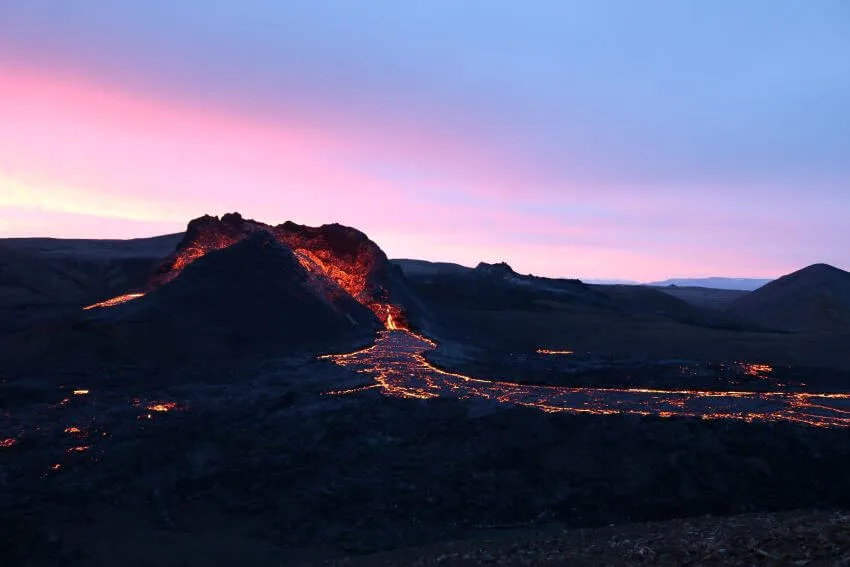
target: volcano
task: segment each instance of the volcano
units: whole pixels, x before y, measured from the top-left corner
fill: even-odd
[[[766,326],[784,330],[801,331],[850,331],[850,273],[826,264],[816,264],[780,278],[736,300],[729,308],[731,313]]]
[[[408,306],[417,304],[406,288],[402,271],[390,263],[382,250],[361,231],[337,224],[309,227],[289,222],[274,226],[245,218],[235,212],[221,217],[205,216],[192,220],[173,252],[156,262],[139,284],[116,291],[120,293],[58,318],[46,319],[4,336],[0,350],[26,365],[48,360],[76,366],[102,360],[131,361],[230,357],[263,349],[280,353],[319,350],[361,342],[374,336],[375,330],[409,328]]]
[[[228,248],[258,233],[264,233],[288,249],[307,272],[309,283],[331,303],[347,297],[369,308],[389,329],[407,328],[409,322],[406,310],[390,299],[392,292],[402,296],[408,295],[404,289],[402,271],[390,263],[381,249],[363,233],[355,229],[337,224],[309,227],[290,222],[275,226],[243,218],[239,213],[229,213],[220,218],[208,215],[192,220],[175,252],[163,261],[146,287],[91,305],[87,309],[113,306],[140,297],[177,279],[186,267],[213,251]]]
[[[267,347],[283,352],[312,345],[323,346],[355,338],[366,339],[382,326],[372,311],[354,299],[333,281],[322,281],[322,286],[317,286],[315,276],[305,269],[295,254],[267,231],[256,231],[247,237],[226,248],[211,251],[185,267],[179,276],[131,302],[126,302],[111,309],[98,310],[91,315],[92,319],[105,321],[132,336],[138,335],[165,344],[158,347],[194,353],[218,351],[231,353]]]
[[[318,227],[310,227],[289,222],[274,226],[244,218],[238,213],[229,213],[220,218],[208,215],[192,220],[177,249],[161,263],[147,285],[143,288],[90,305],[86,309],[110,307],[138,298],[177,279],[186,267],[211,252],[230,247],[256,233],[265,233],[290,250],[308,274],[311,285],[329,301],[336,301],[343,297],[348,297],[369,308],[384,324],[387,329],[409,328],[408,312],[397,302],[391,301],[390,295],[398,295],[410,301],[411,297],[403,283],[404,276],[399,268],[391,264],[382,250],[363,233],[356,229],[338,224],[329,224]]]

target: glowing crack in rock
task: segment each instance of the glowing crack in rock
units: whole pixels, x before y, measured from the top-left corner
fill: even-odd
[[[324,355],[320,358],[371,376],[384,394],[397,397],[425,399],[443,396],[462,398],[480,398],[508,404],[532,407],[548,412],[564,412],[602,415],[621,414],[650,415],[665,417],[683,416],[707,419],[723,419],[772,422],[791,422],[821,427],[850,428],[850,393],[810,393],[682,390],[642,388],[597,388],[534,386],[467,376],[439,369],[427,361],[422,354],[438,346],[433,341],[405,330],[389,330],[382,332],[372,346],[352,353]],[[347,394],[368,389],[361,387],[328,394]]]

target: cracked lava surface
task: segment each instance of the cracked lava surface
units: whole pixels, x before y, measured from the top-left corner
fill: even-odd
[[[819,427],[850,428],[850,393],[759,392],[682,390],[591,388],[527,385],[467,376],[438,369],[426,360],[424,353],[436,348],[437,343],[406,330],[384,330],[371,347],[353,353],[325,355],[318,358],[373,376],[374,385],[327,393],[331,395],[341,395],[379,388],[384,394],[397,397],[425,399],[442,396],[485,399],[503,403],[534,407],[547,412],[567,412],[605,415],[618,413],[664,417],[685,416],[707,419],[733,419],[747,421],[795,422]]]

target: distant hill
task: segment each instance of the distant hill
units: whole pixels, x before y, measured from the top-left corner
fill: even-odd
[[[676,297],[693,305],[704,308],[716,310],[724,310],[731,306],[734,301],[752,292],[744,290],[682,286],[668,286],[664,287],[658,287],[658,290],[670,296]]]
[[[760,324],[787,330],[816,331],[843,331],[850,330],[850,273],[827,264],[816,264],[782,277],[735,301],[729,308],[731,313]]]
[[[423,277],[448,274],[460,274],[470,272],[472,268],[453,263],[445,262],[434,262],[422,260],[408,259],[394,259],[390,262],[399,267],[406,276],[417,277]]]
[[[646,285],[657,287],[677,286],[678,287],[696,287],[716,289],[753,291],[763,286],[773,280],[767,279],[737,278],[715,277],[710,277],[706,278],[677,278],[654,282],[647,283]]]
[[[587,284],[604,285],[638,285],[641,283],[635,280],[615,278],[581,278],[581,281]]]
[[[181,233],[151,238],[124,240],[104,240],[29,238],[0,239],[0,329],[13,328],[45,313],[66,310],[77,310],[81,307],[143,285],[163,259],[173,252],[182,237]]]
[[[184,233],[176,233],[167,235],[146,238],[124,239],[66,239],[39,237],[27,238],[10,238],[0,239],[0,247],[23,253],[47,257],[70,257],[78,259],[84,259],[107,258],[111,259],[122,258],[163,258],[173,252],[183,237]]]

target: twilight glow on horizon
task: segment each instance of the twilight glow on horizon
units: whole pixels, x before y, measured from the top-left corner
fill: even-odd
[[[311,225],[338,222],[363,230],[391,256],[462,263],[508,261],[518,272],[557,277],[653,279],[709,276],[774,277],[819,261],[850,269],[850,4],[841,0],[771,0],[692,2],[673,0],[542,0],[530,2],[472,0],[284,0],[3,0],[0,4],[0,235],[105,238],[141,237],[181,231],[191,217],[235,211],[273,225],[288,220]]]

